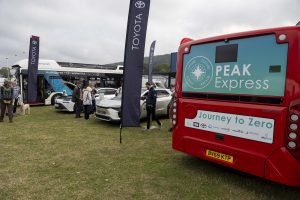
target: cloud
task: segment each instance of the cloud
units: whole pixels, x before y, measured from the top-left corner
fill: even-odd
[[[0,0],[0,66],[5,65],[8,57],[8,64],[12,64],[16,61],[28,57],[29,39],[31,35],[39,35],[41,40],[40,53],[40,58],[62,61],[103,64],[122,61],[124,54],[127,19],[129,4],[129,0],[112,1],[108,0],[87,0],[83,1],[75,0],[46,1],[32,0]],[[294,25],[300,20],[299,15],[300,2],[296,0],[267,0],[263,1],[257,0],[189,0],[185,1],[179,0],[151,0],[145,55],[149,54],[149,47],[153,39],[157,41],[155,55],[164,54],[176,51],[182,38],[187,37],[198,39],[223,34],[248,30],[281,26]]]

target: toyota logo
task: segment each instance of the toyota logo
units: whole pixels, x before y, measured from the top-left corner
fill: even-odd
[[[146,6],[144,2],[142,1],[138,1],[135,3],[135,7],[139,9],[142,9]]]

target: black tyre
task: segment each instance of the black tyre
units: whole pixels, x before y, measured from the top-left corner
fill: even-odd
[[[54,105],[55,103],[56,98],[63,96],[60,94],[56,94],[52,96],[51,101],[51,105]]]

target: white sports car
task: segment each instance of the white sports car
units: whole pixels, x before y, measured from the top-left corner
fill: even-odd
[[[74,112],[74,108],[75,104],[76,103],[72,102],[72,96],[60,96],[62,97],[57,97],[55,100],[55,105],[54,103],[55,109],[62,111],[73,112]],[[110,99],[114,97],[117,89],[113,88],[101,88],[99,89],[98,89],[95,96],[96,104],[105,99]]]
[[[116,121],[116,122],[120,121],[121,103],[121,96],[118,96],[111,99],[104,100],[97,104],[95,117],[100,120],[107,121]],[[170,90],[162,88],[156,88],[157,93],[156,114],[159,116],[168,114],[168,109],[171,98],[171,94]],[[146,101],[144,100],[140,100],[140,107],[141,113],[140,117],[141,119],[146,117]],[[147,89],[142,89],[141,93],[141,97],[145,96],[149,93]]]

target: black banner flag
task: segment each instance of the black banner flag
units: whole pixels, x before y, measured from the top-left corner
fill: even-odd
[[[176,73],[176,69],[177,59],[177,52],[173,52],[172,54],[171,52],[171,63],[170,72],[175,73]]]
[[[28,94],[27,99],[28,103],[33,103],[37,102],[37,75],[38,71],[39,55],[39,37],[35,36],[31,36],[30,41],[29,53],[28,66]]]
[[[150,0],[130,0],[130,4],[128,20],[127,25],[127,31],[125,48],[124,63],[124,76],[122,93],[121,122],[121,127],[134,127],[139,126],[140,122],[140,100],[142,79],[144,56],[145,44],[149,10],[150,6]]]
[[[156,41],[153,41],[150,47],[149,59],[148,70],[148,82],[152,83],[152,81],[153,83],[152,78],[153,65],[154,55],[155,45]]]

